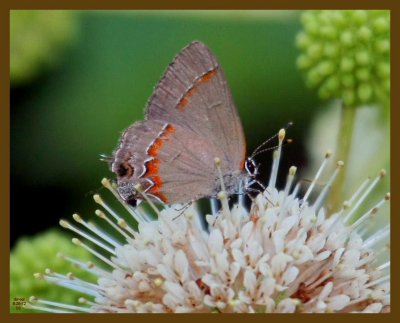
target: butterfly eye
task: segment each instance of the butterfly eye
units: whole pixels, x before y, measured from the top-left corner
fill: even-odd
[[[252,175],[256,175],[257,171],[257,168],[255,163],[253,159],[249,158],[246,160],[245,167],[245,168],[248,174]]]

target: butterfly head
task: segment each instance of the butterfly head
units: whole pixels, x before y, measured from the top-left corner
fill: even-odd
[[[245,162],[245,169],[250,178],[256,178],[259,173],[259,166],[254,160],[252,157],[248,157]]]

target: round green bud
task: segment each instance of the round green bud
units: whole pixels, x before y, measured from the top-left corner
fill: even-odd
[[[353,60],[352,59],[347,57],[343,57],[340,63],[340,69],[341,71],[346,73],[347,72],[351,72],[353,70],[354,66],[355,65]]]
[[[369,53],[365,50],[361,51],[360,51],[355,54],[355,59],[358,65],[365,66],[363,65],[368,65],[370,62],[370,58]]]
[[[312,42],[309,36],[304,32],[300,32],[296,37],[296,43],[299,48],[304,49],[308,47]]]
[[[311,11],[306,11],[302,13],[301,17],[301,21],[303,25],[307,25],[308,23],[316,21],[315,20],[314,13]]]
[[[307,52],[308,56],[313,59],[317,59],[321,57],[322,55],[322,48],[320,44],[312,44],[312,45],[308,47]]]
[[[361,25],[365,24],[368,18],[368,16],[365,10],[354,10],[353,13],[353,17],[352,17],[357,24]]]
[[[353,45],[354,43],[353,34],[349,31],[344,31],[340,36],[340,40],[341,42],[344,46],[349,47]]]
[[[322,78],[322,77],[319,72],[319,68],[318,67],[314,67],[316,68],[311,69],[308,74],[307,77],[307,85],[311,87],[318,85],[321,82]]]
[[[323,49],[323,55],[330,58],[334,58],[338,56],[339,52],[339,48],[337,45],[330,43],[326,43]]]
[[[325,38],[331,40],[336,38],[337,37],[337,33],[335,28],[331,26],[321,26],[320,31],[320,35]]]
[[[331,19],[333,24],[336,28],[340,29],[346,25],[346,19],[342,13],[344,13],[340,10],[333,10],[331,13]]]
[[[335,68],[334,64],[330,61],[321,61],[317,66],[319,73],[322,76],[327,76],[331,74],[335,69]]]
[[[364,68],[360,68],[356,70],[356,77],[359,81],[364,82],[370,80],[370,73],[369,68],[365,67]]]
[[[318,94],[320,98],[324,99],[328,99],[332,94],[329,88],[324,84],[322,85],[321,85],[318,91]]]
[[[375,42],[375,47],[377,52],[381,54],[385,54],[390,52],[390,41],[387,39],[383,39]]]
[[[376,18],[373,23],[374,30],[378,33],[385,33],[389,31],[390,26],[389,19],[385,19],[387,18],[381,16],[381,17]]]
[[[300,55],[297,60],[297,66],[301,69],[305,69],[311,66],[312,62],[312,61],[308,56],[303,54],[304,55]]]
[[[372,95],[372,88],[370,85],[366,84],[360,84],[357,90],[357,92],[358,96],[362,103],[363,102],[368,102],[370,99]]]
[[[381,78],[390,78],[390,64],[387,62],[379,62],[377,65],[377,75]]]
[[[337,91],[340,87],[340,81],[338,77],[334,76],[330,76],[330,77],[326,79],[325,84],[326,86],[332,93]]]
[[[305,29],[309,34],[313,35],[317,35],[319,32],[319,27],[318,23],[314,20],[312,20],[305,25]]]
[[[359,39],[366,42],[370,40],[372,36],[372,34],[371,29],[366,26],[363,26],[359,28],[357,32],[357,35]]]

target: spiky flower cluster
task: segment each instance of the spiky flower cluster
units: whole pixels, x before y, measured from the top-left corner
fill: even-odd
[[[370,193],[384,175],[383,170],[375,180],[366,180],[340,210],[328,215],[323,205],[330,187],[343,165],[341,161],[318,195],[314,191],[330,157],[329,152],[304,195],[299,195],[300,184],[293,186],[296,168],[291,166],[283,191],[275,187],[284,132],[280,131],[279,148],[275,151],[270,179],[267,187],[254,198],[248,211],[241,202],[230,208],[226,192],[217,194],[222,206],[219,212],[203,216],[194,203],[185,207],[164,205],[161,211],[148,200],[157,215],[156,220],[140,207],[134,209],[122,204],[139,224],[136,231],[97,194],[94,199],[105,211],[96,210],[96,214],[109,223],[123,237],[123,243],[74,214],[74,219],[88,230],[83,230],[63,220],[62,225],[95,244],[96,248],[76,238],[72,242],[88,250],[108,265],[108,269],[87,265],[73,258],[67,258],[98,277],[97,284],[85,282],[72,275],[66,276],[48,270],[37,277],[82,292],[91,298],[80,298],[82,306],[74,306],[32,297],[29,307],[40,310],[56,312],[146,313],[151,312],[210,312],[231,313],[235,312],[266,313],[386,312],[390,310],[390,285],[388,247],[389,225],[369,234],[365,226],[389,198],[389,193],[367,212],[353,222],[353,215],[368,199]],[[120,200],[115,188],[109,180],[103,180],[103,184]]]
[[[308,86],[318,89],[319,96],[324,99],[341,98],[346,106],[357,106],[361,104],[381,102],[386,104],[390,94],[390,12],[383,10],[311,10],[303,13],[301,20],[304,28],[297,36],[297,45],[301,52],[297,62],[298,67],[306,72],[306,78]]]

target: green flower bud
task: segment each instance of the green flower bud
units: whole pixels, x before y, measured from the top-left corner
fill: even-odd
[[[345,57],[341,59],[340,67],[341,71],[347,73],[347,72],[351,72],[353,70],[354,66],[355,65],[353,60],[351,58]]]
[[[385,54],[390,52],[390,41],[386,39],[382,39],[375,42],[375,47],[377,52],[381,54]]]
[[[353,35],[350,31],[346,31],[342,33],[340,37],[340,42],[341,40],[342,44],[348,47],[352,46],[354,42],[353,41]]]
[[[368,16],[365,10],[355,10],[353,13],[353,18],[356,24],[362,25],[366,23],[368,18]]]
[[[379,33],[384,33],[388,32],[390,27],[390,23],[387,21],[389,20],[384,17],[379,17],[373,22],[373,26],[376,32]]]
[[[296,42],[301,52],[296,65],[306,73],[306,82],[308,86],[317,88],[319,95],[322,99],[342,99],[344,103],[356,106],[367,103],[379,103],[387,107],[390,88],[390,15],[389,10],[311,10],[303,12],[301,19],[304,28],[297,37]]]
[[[380,78],[385,78],[390,79],[390,67],[389,63],[385,62],[381,62],[377,64],[377,73]]]
[[[360,51],[355,54],[355,59],[358,65],[368,65],[370,62],[370,57],[367,51]]]
[[[310,67],[312,63],[312,62],[309,57],[305,55],[302,55],[298,57],[297,61],[297,65],[300,69],[304,69]]]
[[[359,68],[356,72],[356,78],[360,81],[365,82],[369,80],[370,80],[370,72],[368,68]]]
[[[358,89],[358,95],[361,101],[364,102],[368,102],[372,95],[372,87],[367,84],[361,84]]]
[[[15,297],[28,299],[32,295],[50,299],[56,297],[59,301],[78,304],[77,300],[81,294],[61,287],[52,285],[45,281],[34,278],[33,275],[38,272],[42,273],[48,267],[49,261],[52,265],[51,270],[66,274],[71,272],[84,279],[88,279],[93,281],[94,277],[85,271],[73,265],[66,260],[56,256],[61,251],[67,256],[73,257],[81,260],[85,262],[93,260],[92,256],[83,248],[78,248],[73,244],[68,236],[55,230],[51,230],[33,237],[25,238],[21,238],[17,243],[13,249],[10,256],[10,296],[11,300]],[[15,305],[10,307],[11,312],[15,311]]]
[[[357,32],[358,38],[363,41],[368,41],[370,40],[372,36],[372,32],[371,32],[370,28],[366,27],[367,26],[362,26]]]

